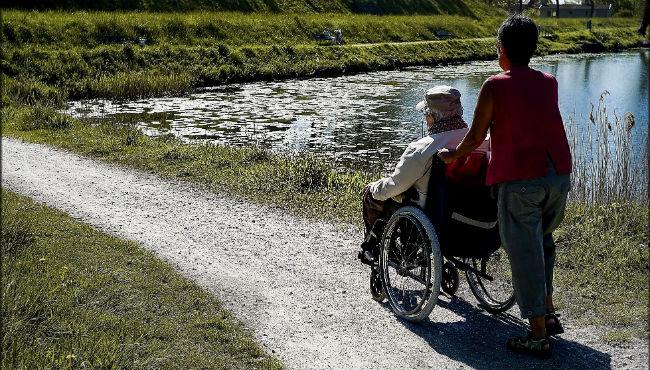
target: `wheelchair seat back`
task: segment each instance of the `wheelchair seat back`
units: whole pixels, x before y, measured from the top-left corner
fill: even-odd
[[[491,254],[499,248],[500,242],[497,219],[497,207],[496,200],[491,194],[490,188],[484,184],[488,161],[487,155],[482,152],[475,152],[446,166],[436,155],[433,161],[425,206],[425,212],[432,222],[438,235],[443,255],[458,257],[483,257]]]

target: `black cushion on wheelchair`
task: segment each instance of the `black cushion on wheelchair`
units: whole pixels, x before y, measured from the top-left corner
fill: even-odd
[[[424,211],[433,224],[439,239],[443,255],[458,257],[483,257],[491,254],[499,248],[500,242],[497,220],[497,207],[496,200],[491,195],[489,187],[472,185],[468,186],[452,181],[445,176],[446,166],[436,155],[433,160]]]

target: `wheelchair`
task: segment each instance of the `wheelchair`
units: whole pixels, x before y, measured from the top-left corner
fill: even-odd
[[[509,262],[501,246],[497,222],[497,203],[489,188],[484,185],[488,161],[485,153],[475,152],[447,167],[436,155],[432,164],[425,209],[406,203],[391,214],[377,220],[370,233],[378,237],[374,247],[376,259],[371,262],[370,288],[373,299],[379,302],[387,300],[396,315],[407,320],[417,322],[427,318],[435,306],[441,291],[453,296],[459,287],[459,270],[464,272],[470,289],[482,308],[495,315],[511,308],[515,302]]]

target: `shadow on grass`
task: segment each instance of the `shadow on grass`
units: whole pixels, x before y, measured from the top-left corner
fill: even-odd
[[[509,337],[525,335],[526,325],[519,319],[509,314],[490,315],[461,298],[454,298],[450,301],[440,300],[428,320],[417,324],[402,320],[399,321],[407,328],[425,340],[433,350],[454,360],[461,362],[474,369],[532,369],[541,368],[564,369],[611,369],[611,356],[605,353],[579,343],[558,338],[552,340],[553,354],[552,359],[537,359],[511,352],[506,349],[505,342]],[[449,310],[465,319],[457,322],[435,322],[435,313],[441,309]]]

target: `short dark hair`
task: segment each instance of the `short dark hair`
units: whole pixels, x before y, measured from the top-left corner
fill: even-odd
[[[518,13],[507,18],[501,25],[498,32],[498,40],[503,48],[506,55],[514,65],[527,65],[537,48],[538,36],[538,29],[535,23],[529,18]]]

